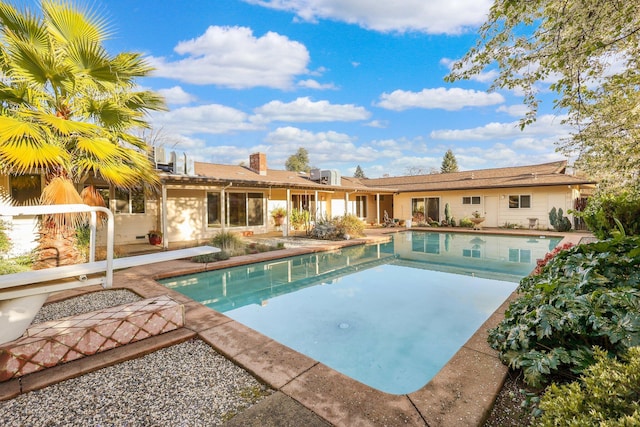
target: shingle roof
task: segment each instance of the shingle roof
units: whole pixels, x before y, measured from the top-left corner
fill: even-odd
[[[255,187],[294,188],[316,190],[320,191],[324,190],[329,191],[339,190],[354,191],[376,191],[386,193],[393,192],[393,189],[364,185],[359,179],[347,177],[341,177],[341,185],[337,186],[333,185],[323,184],[310,180],[309,174],[282,170],[268,169],[266,175],[261,175],[249,167],[238,165],[230,165],[195,162],[194,167],[196,177],[192,177],[173,175],[165,177],[165,180],[180,181],[201,181],[224,184],[231,182],[240,186]]]
[[[221,184],[232,182],[236,185],[250,187],[294,188],[322,191],[360,191],[384,193],[399,192],[498,188],[594,184],[594,181],[582,177],[565,174],[566,160],[536,165],[489,169],[450,173],[380,178],[373,179],[346,177],[341,177],[341,186],[329,185],[311,181],[308,174],[282,170],[268,169],[266,175],[261,175],[247,166],[195,162],[195,176],[166,175],[163,179],[168,182],[203,182]]]
[[[585,178],[566,174],[566,161],[559,161],[550,163],[535,165],[488,169],[451,173],[444,173],[424,175],[393,177],[362,180],[365,185],[387,188],[392,188],[399,192],[452,190],[542,186],[592,184],[596,182]]]

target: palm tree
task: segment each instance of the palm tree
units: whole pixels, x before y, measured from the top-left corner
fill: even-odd
[[[165,109],[164,99],[151,92],[137,90],[135,79],[149,74],[153,69],[136,53],[122,53],[112,56],[103,48],[103,43],[110,35],[105,22],[88,10],[78,8],[65,0],[42,0],[41,5],[42,13],[38,14],[27,9],[19,11],[7,2],[0,0],[0,171],[19,175],[37,172],[44,172],[46,185],[41,198],[41,204],[78,203],[82,200],[75,185],[91,177],[99,178],[118,188],[129,189],[142,186],[152,188],[159,182],[152,163],[148,159],[145,142],[132,131],[149,126],[144,117],[148,111]],[[64,255],[72,252],[74,230],[80,218],[66,215],[42,219],[40,247],[55,246],[55,242],[66,242],[56,252]],[[56,255],[56,264],[74,263],[74,258],[64,261]]]

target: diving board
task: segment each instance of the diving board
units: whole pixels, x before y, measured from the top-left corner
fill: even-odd
[[[90,260],[86,263],[0,275],[0,344],[16,339],[22,335],[46,300],[50,293],[58,291],[99,284],[106,288],[111,288],[113,281],[113,271],[131,267],[219,252],[220,248],[204,246],[125,257],[114,259],[113,255],[114,237],[114,224],[112,212],[106,208],[77,204],[66,205],[45,205],[12,207],[0,206],[0,216],[14,216],[89,212],[91,216],[90,227]],[[107,249],[106,260],[95,262],[96,227],[98,211],[107,216]]]

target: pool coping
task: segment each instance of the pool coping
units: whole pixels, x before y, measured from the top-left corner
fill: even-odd
[[[393,425],[402,424],[420,426],[479,426],[486,419],[507,375],[508,369],[498,358],[498,353],[487,344],[488,330],[500,323],[510,302],[516,297],[515,292],[497,309],[434,377],[430,382],[415,392],[402,395],[393,395],[374,389],[348,377],[237,322],[230,318],[156,282],[157,279],[334,249],[358,244],[379,242],[390,238],[387,234],[410,230],[387,230],[377,236],[351,240],[236,257],[210,264],[195,264],[189,261],[178,260],[159,264],[151,264],[116,272],[114,276],[114,289],[127,289],[145,298],[168,295],[185,306],[185,332],[180,339],[186,339],[197,336],[233,362],[244,368],[263,382],[314,413],[331,425]],[[487,229],[474,233],[562,236],[561,244],[568,242],[577,243],[585,235],[581,233],[562,234],[543,231],[527,232],[507,232]],[[79,294],[103,289],[95,286],[56,294],[48,302],[65,299]],[[57,381],[64,379],[66,369],[71,377],[81,374],[71,363],[55,367]],[[155,350],[139,346],[145,353]],[[273,420],[277,420],[280,413],[272,413]],[[42,386],[49,382],[41,375]],[[443,228],[425,231],[444,232]]]

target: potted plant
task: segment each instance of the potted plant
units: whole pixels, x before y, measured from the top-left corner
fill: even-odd
[[[284,217],[285,219],[287,213],[285,208],[281,207],[276,207],[270,213],[273,219],[276,226],[282,226],[284,222]]]
[[[472,214],[472,218],[470,218],[471,221],[474,225],[473,229],[476,230],[480,230],[481,228],[480,223],[484,222],[485,218],[481,216],[480,212],[476,210]]]
[[[150,230],[148,233],[149,244],[154,245],[158,245],[162,244],[162,232],[158,230]]]

